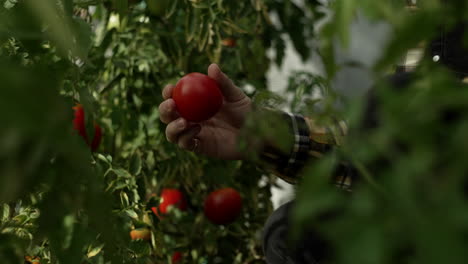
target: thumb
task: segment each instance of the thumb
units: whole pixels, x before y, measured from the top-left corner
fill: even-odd
[[[221,70],[217,64],[211,64],[208,69],[208,76],[215,80],[219,85],[222,92],[227,102],[234,102],[239,101],[245,98],[246,96],[241,89],[234,85],[234,84]]]

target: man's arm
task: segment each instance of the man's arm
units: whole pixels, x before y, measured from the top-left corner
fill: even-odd
[[[344,121],[334,121],[331,125],[325,126],[321,125],[315,118],[271,110],[267,110],[274,112],[274,114],[280,116],[281,120],[287,125],[290,137],[293,138],[292,142],[289,147],[285,149],[281,149],[271,144],[265,144],[260,155],[261,159],[272,172],[282,179],[292,184],[296,184],[300,179],[299,175],[307,162],[312,162],[321,158],[326,154],[342,144],[343,140],[347,133],[347,127]],[[339,187],[346,190],[351,190],[353,174],[349,169],[348,166],[340,165],[335,174],[331,180]]]

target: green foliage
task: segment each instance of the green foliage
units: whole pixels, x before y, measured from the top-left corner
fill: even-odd
[[[40,257],[42,263],[167,263],[174,251],[183,252],[186,263],[240,263],[260,261],[262,257],[258,236],[264,222],[271,212],[270,188],[273,178],[247,162],[225,162],[203,159],[181,150],[166,141],[164,133],[165,126],[159,121],[158,105],[162,102],[161,90],[168,83],[174,83],[184,74],[195,71],[205,72],[210,62],[217,62],[241,86],[253,83],[260,91],[266,88],[265,74],[270,63],[266,53],[270,43],[268,36],[272,32],[284,32],[283,28],[274,28],[269,19],[267,1],[173,1],[169,4],[156,0],[156,10],[153,2],[118,0],[67,0],[25,1],[8,0],[2,2],[0,18],[0,108],[3,112],[0,131],[0,197],[2,212],[0,227],[0,257],[3,263],[20,263],[25,256]],[[203,217],[203,199],[212,190],[229,185],[240,191],[244,201],[242,216],[229,226],[214,226]],[[81,138],[72,130],[73,106],[78,101],[85,109],[87,132],[91,139],[93,119],[103,128],[103,141],[97,153],[91,154]],[[190,206],[187,212],[176,211],[160,220],[150,209],[158,205],[160,190],[168,187],[178,188],[186,194]],[[151,228],[151,241],[130,241],[129,230],[142,227]],[[234,38],[238,44],[235,48],[222,47],[222,40],[227,37]],[[297,35],[294,43],[306,55],[309,50]],[[278,54],[284,52],[284,45],[277,45]],[[275,3],[278,10],[289,2]],[[290,16],[301,12],[296,6]]]
[[[342,0],[331,1],[331,20],[321,21],[323,28],[317,35],[315,24],[326,16],[320,1],[305,1],[303,6],[284,0],[201,1],[75,0],[3,0],[0,9],[0,122],[0,257],[3,263],[19,263],[27,256],[39,256],[42,263],[169,263],[173,251],[183,252],[185,263],[261,263],[262,255],[258,237],[264,222],[271,213],[270,190],[274,177],[249,162],[230,162],[207,159],[182,151],[165,139],[164,126],[159,120],[158,106],[162,101],[161,90],[168,83],[174,83],[187,72],[204,72],[211,62],[217,62],[240,87],[253,84],[255,99],[259,106],[288,106],[294,111],[316,115],[322,123],[338,117],[348,118],[351,132],[344,146],[303,170],[304,179],[299,189],[295,220],[297,232],[311,226],[331,242],[334,263],[463,263],[467,226],[465,184],[467,147],[464,138],[468,133],[466,102],[468,95],[451,74],[427,61],[417,71],[415,80],[405,91],[395,92],[380,81],[404,52],[433,37],[442,21],[450,25],[467,18],[465,1],[422,1],[420,11],[411,14],[404,9],[404,1]],[[335,76],[345,65],[337,58],[336,49],[348,46],[352,37],[348,30],[359,12],[372,21],[390,23],[394,33],[376,64],[366,68],[377,81],[376,94],[381,104],[377,114],[382,125],[368,130],[360,125],[365,114],[363,103],[349,104],[343,111],[337,112],[335,106],[340,97],[330,89]],[[267,90],[265,76],[272,60],[281,67],[285,54],[285,41],[289,39],[305,62],[318,50],[313,44],[320,42],[320,54],[325,66],[324,77],[307,72],[296,72],[291,75],[287,89],[292,102]],[[230,226],[214,226],[203,215],[204,197],[214,189],[228,186],[239,189],[244,201],[242,216]],[[72,128],[73,107],[77,101],[84,106],[89,136],[94,120],[104,129],[103,143],[94,154]],[[329,182],[333,169],[343,160],[352,163],[363,177],[351,196],[337,191]],[[186,211],[174,210],[162,219],[152,213],[151,208],[158,205],[161,190],[168,187],[181,189],[186,195],[190,208]],[[287,146],[287,129],[260,112],[253,115],[265,122],[249,121],[248,127],[258,135]],[[135,228],[150,228],[151,241],[130,241],[129,232]],[[236,47],[224,47],[221,41],[226,38],[236,39]],[[244,147],[254,146],[257,142],[244,141]],[[269,49],[275,50],[273,58],[266,55]]]
[[[367,69],[375,77],[374,98],[378,104],[376,112],[369,112],[367,97],[339,112],[331,109],[326,114],[330,116],[344,115],[349,122],[350,132],[343,147],[303,170],[304,179],[298,191],[298,205],[295,210],[296,238],[305,229],[311,228],[319,233],[329,244],[333,253],[329,263],[465,263],[466,235],[466,174],[467,167],[463,157],[467,149],[460,136],[467,132],[466,113],[467,88],[453,74],[432,62],[432,58],[426,58],[416,72],[410,86],[398,90],[389,86],[384,77],[397,61],[406,51],[432,39],[443,22],[447,28],[457,21],[466,21],[466,14],[456,11],[460,3],[455,1],[421,1],[421,9],[413,13],[403,9],[402,3],[396,5],[373,1],[335,1],[335,17],[326,25],[322,35],[328,53],[324,53],[329,79],[344,66],[336,61],[334,51],[338,47],[336,42],[329,40],[337,37],[345,44],[349,41],[348,25],[358,10],[364,11],[369,19],[388,22],[395,32],[374,67]],[[337,191],[329,182],[338,164],[346,161],[358,170],[359,180],[355,185],[351,194]],[[379,125],[369,126],[365,120],[368,115],[375,115]]]

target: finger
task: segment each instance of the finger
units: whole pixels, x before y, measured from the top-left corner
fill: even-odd
[[[201,126],[199,125],[195,125],[185,132],[180,135],[178,139],[178,146],[182,149],[193,151],[196,145],[195,138],[200,132],[201,130]]]
[[[172,97],[172,93],[175,87],[175,85],[169,84],[163,89],[162,94],[163,97],[165,101],[166,100]]]
[[[168,126],[166,128],[166,137],[169,142],[173,143],[177,143],[177,140],[180,134],[186,129],[188,124],[186,120],[182,118],[178,118],[178,119],[168,124]]]
[[[212,78],[217,81],[217,82],[220,86],[221,91],[228,102],[234,102],[239,101],[245,98],[246,96],[241,89],[234,85],[234,84],[221,70],[217,64],[211,64],[208,69],[208,75]]]
[[[179,116],[176,110],[176,106],[174,100],[172,99],[168,99],[159,105],[159,108],[160,118],[163,123],[168,124],[178,118],[179,118]]]

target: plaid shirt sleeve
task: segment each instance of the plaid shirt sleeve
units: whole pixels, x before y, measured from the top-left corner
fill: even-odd
[[[271,146],[265,146],[261,154],[262,160],[269,164],[275,174],[282,179],[292,184],[296,184],[299,180],[298,175],[307,162],[320,159],[325,154],[342,144],[343,139],[346,134],[347,128],[345,123],[341,121],[335,121],[334,124],[328,127],[321,126],[312,118],[295,114],[281,113],[283,120],[288,126],[292,136],[294,137],[293,144],[288,153]],[[342,189],[350,191],[354,175],[348,165],[341,164],[332,179],[335,185]]]

